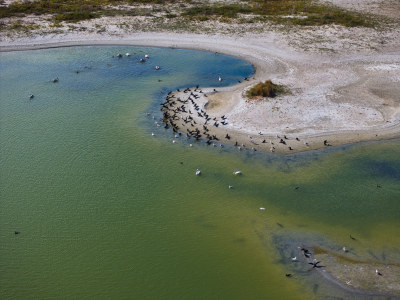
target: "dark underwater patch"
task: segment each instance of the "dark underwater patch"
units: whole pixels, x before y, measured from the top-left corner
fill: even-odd
[[[379,161],[369,160],[365,162],[366,166],[366,168],[370,174],[370,175],[380,177],[391,179],[395,179],[400,180],[400,163],[384,161]]]

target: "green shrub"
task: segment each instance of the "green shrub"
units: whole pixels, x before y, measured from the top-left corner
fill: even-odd
[[[274,84],[271,80],[268,80],[263,83],[261,82],[257,84],[248,90],[247,95],[249,98],[262,97],[274,97],[280,94],[286,93],[287,91],[285,87],[281,85]]]

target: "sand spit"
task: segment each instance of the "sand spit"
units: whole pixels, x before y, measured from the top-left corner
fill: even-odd
[[[273,241],[281,258],[280,262],[285,266],[289,278],[302,278],[310,285],[319,288],[314,292],[318,298],[325,298],[335,290],[338,297],[357,299],[385,299],[393,297],[397,299],[400,295],[400,286],[399,281],[400,271],[399,256],[397,252],[389,252],[375,253],[366,245],[361,246],[363,242],[351,236],[345,246],[339,245],[320,235],[312,233],[285,232],[282,228],[282,232],[273,236]]]

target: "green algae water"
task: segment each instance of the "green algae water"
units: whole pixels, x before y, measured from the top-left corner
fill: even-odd
[[[362,257],[382,262],[400,263],[400,141],[369,143],[285,156],[235,151],[232,147],[214,148],[199,142],[190,147],[188,142],[160,126],[160,106],[169,90],[186,87],[230,85],[255,72],[250,63],[228,56],[200,51],[133,47],[72,47],[32,51],[0,53],[0,197],[0,298],[5,299],[300,299],[352,298],[358,295],[320,279],[305,266],[304,271],[289,279],[284,275],[291,271],[291,258],[284,253],[296,254],[296,248],[305,244],[347,246]],[[130,52],[130,57],[116,58],[117,53]],[[243,176],[232,176],[233,170],[242,170]],[[146,53],[151,57],[143,63],[138,62]],[[197,168],[201,169],[202,176],[194,175]],[[348,238],[350,234],[357,238],[357,243]],[[218,75],[225,79],[218,83]],[[51,82],[58,76],[59,82]]]

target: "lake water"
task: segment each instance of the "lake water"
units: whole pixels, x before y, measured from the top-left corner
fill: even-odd
[[[282,256],[280,249],[292,241],[293,245],[327,243],[341,247],[350,244],[349,233],[360,241],[350,246],[366,258],[372,252],[379,260],[400,261],[400,140],[369,143],[285,156],[235,151],[232,147],[214,148],[199,142],[190,147],[186,140],[173,138],[173,132],[153,124],[161,118],[160,106],[169,90],[196,86],[217,86],[233,84],[254,72],[253,67],[245,61],[225,55],[188,50],[132,47],[71,47],[32,51],[0,53],[0,196],[0,294],[2,299],[299,299],[338,297],[353,297],[350,293],[323,281],[315,289],[315,276],[300,274],[292,279],[284,276],[290,269],[290,258]],[[144,64],[138,61],[145,53],[151,56]],[[132,57],[117,58],[116,54],[130,52]],[[233,170],[241,170],[244,176],[234,177]],[[201,169],[202,176],[194,176],[197,168]],[[51,81],[59,76],[59,83]],[[219,75],[225,79],[218,83]],[[36,96],[29,100],[30,92]]]

